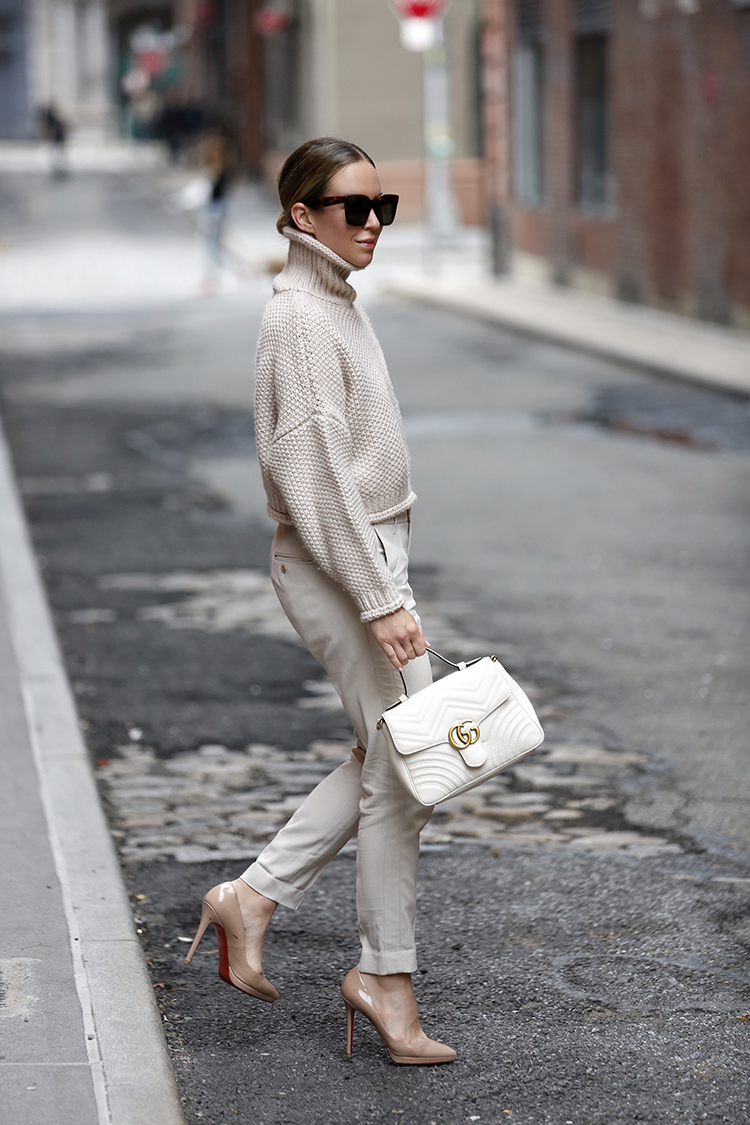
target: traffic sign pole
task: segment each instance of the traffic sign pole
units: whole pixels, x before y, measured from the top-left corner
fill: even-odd
[[[510,109],[509,105],[510,63],[508,48],[508,0],[482,0],[483,31],[482,48],[482,68],[484,115],[485,154],[492,253],[492,273],[499,276],[509,273],[511,268],[511,197],[510,174]]]
[[[449,85],[443,34],[443,16],[449,0],[392,0],[392,5],[401,21],[402,43],[407,49],[421,52],[423,67],[423,100],[425,179],[425,207],[432,263],[437,264],[437,251],[456,234],[457,210],[450,183],[450,160],[455,150],[449,118]]]
[[[424,143],[425,151],[425,202],[431,243],[436,248],[454,236],[456,228],[456,207],[450,183],[450,161],[455,149],[449,119],[449,87],[444,46],[441,33],[441,44],[422,53],[423,65]]]

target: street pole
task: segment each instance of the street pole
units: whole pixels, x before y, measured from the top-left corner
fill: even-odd
[[[510,273],[512,240],[511,233],[510,137],[509,87],[510,75],[507,0],[483,0],[482,73],[484,105],[485,158],[487,177],[490,232],[491,236],[492,274],[497,277]]]
[[[450,123],[449,104],[449,84],[444,41],[444,14],[450,0],[389,0],[400,21],[402,45],[408,50],[422,54],[425,203],[427,226],[426,260],[433,269],[439,266],[439,250],[453,240],[457,226],[457,210],[450,182],[450,161],[455,149]]]
[[[455,149],[449,121],[449,89],[443,33],[443,19],[436,21],[436,43],[422,52],[423,70],[425,177],[425,199],[430,246],[433,252],[451,240],[456,230],[456,208],[450,182],[450,161]]]

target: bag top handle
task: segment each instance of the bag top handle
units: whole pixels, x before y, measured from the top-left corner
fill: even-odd
[[[434,655],[459,672],[485,658],[479,657],[469,661],[460,661],[456,663],[447,658],[429,646],[426,653]],[[409,698],[407,686],[401,669],[399,669],[399,674],[401,678],[403,687],[403,693],[396,702],[385,709],[377,724],[377,730],[382,729],[384,718],[386,712],[396,707],[400,704],[406,702]],[[491,660],[498,659],[492,655]]]
[[[455,663],[441,654],[436,650],[428,646],[426,654],[435,656],[456,670],[462,670],[471,665],[479,661],[481,657],[476,658],[470,661],[461,661]],[[403,693],[397,703],[390,706],[396,706],[398,702],[402,702],[409,697],[406,682],[401,669],[399,669],[399,674],[401,678],[403,686]]]

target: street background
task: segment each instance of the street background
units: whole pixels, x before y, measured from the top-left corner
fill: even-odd
[[[230,1122],[578,1125],[750,1121],[750,773],[747,769],[750,487],[750,0],[0,0],[0,898],[0,1119],[14,1125],[226,1125]],[[184,965],[205,889],[242,871],[321,777],[349,752],[351,733],[337,698],[279,610],[266,569],[272,533],[253,444],[253,367],[258,324],[287,247],[275,231],[277,175],[287,155],[314,136],[344,136],[369,152],[400,210],[356,286],[382,343],[404,415],[416,493],[411,574],[430,643],[454,658],[494,652],[527,689],[547,731],[543,747],[492,783],[440,807],[423,833],[416,989],[426,1030],[458,1048],[453,1067],[393,1068],[372,1028],[358,1024],[354,1059],[345,1059],[340,981],[357,957],[353,842],[330,866],[297,913],[277,912],[264,964],[282,997],[271,1009],[225,987],[217,976],[215,937]]]
[[[253,447],[253,356],[259,321],[282,245],[273,232],[275,206],[260,186],[238,187],[228,229],[229,261],[213,297],[200,298],[203,248],[192,215],[176,212],[173,198],[189,176],[155,166],[80,172],[60,182],[32,170],[2,173],[3,255],[0,261],[1,409],[18,482],[80,720],[148,965],[187,1121],[495,1123],[739,1122],[748,1115],[750,895],[747,747],[749,395],[680,382],[390,296],[420,266],[421,229],[407,226],[384,232],[375,266],[355,279],[383,346],[403,412],[415,488],[413,578],[427,637],[450,656],[495,652],[533,697],[548,736],[540,751],[490,785],[440,807],[423,835],[416,990],[427,1031],[457,1046],[459,1063],[432,1071],[391,1067],[372,1029],[358,1025],[353,1060],[345,1059],[340,980],[357,958],[353,845],[346,847],[296,912],[276,914],[263,967],[282,993],[273,1009],[253,1003],[217,979],[215,946],[205,939],[190,968],[182,963],[207,887],[238,874],[321,776],[346,755],[349,726],[318,666],[293,637],[266,576],[271,535]],[[443,274],[479,282],[487,241],[471,231],[443,256]],[[33,1091],[10,1080],[14,1120],[36,1121]]]

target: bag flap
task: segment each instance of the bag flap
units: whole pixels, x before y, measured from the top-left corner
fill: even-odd
[[[479,738],[478,729],[483,721],[509,698],[512,692],[512,682],[497,661],[487,657],[472,665],[444,677],[384,713],[383,717],[399,753],[409,755],[432,746],[448,744],[460,752],[469,750]]]

